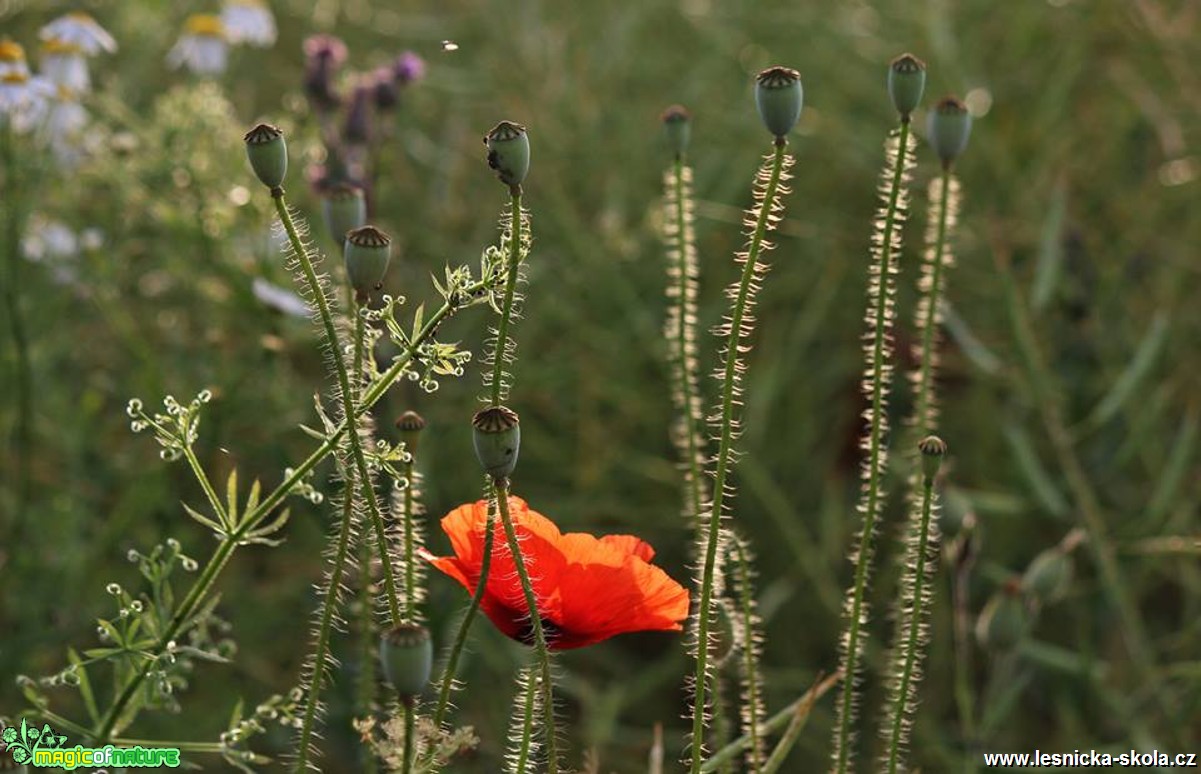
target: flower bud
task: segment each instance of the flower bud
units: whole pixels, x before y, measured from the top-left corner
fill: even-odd
[[[910,113],[920,104],[926,80],[926,64],[911,54],[906,53],[898,57],[891,62],[888,73],[887,84],[889,95],[897,112],[907,121]]]
[[[425,420],[416,412],[412,410],[407,410],[396,421],[395,425],[400,432],[401,438],[407,451],[415,457],[420,434],[426,425]]]
[[[1059,546],[1041,552],[1028,566],[1022,580],[1022,589],[1040,602],[1046,603],[1058,600],[1065,594],[1071,582],[1073,571],[1073,563],[1071,557]]]
[[[942,99],[928,115],[928,141],[945,166],[950,165],[965,149],[969,138],[971,127],[971,117],[965,104],[953,96]]]
[[[343,243],[348,232],[362,227],[366,221],[366,203],[363,190],[360,186],[344,183],[339,183],[322,190],[322,211],[326,225],[332,237],[339,243]]]
[[[487,149],[487,160],[489,167],[496,171],[499,179],[509,186],[520,186],[528,173],[530,161],[530,149],[528,135],[525,127],[509,121],[501,121],[483,138]]]
[[[268,124],[258,124],[244,136],[248,158],[256,175],[265,186],[275,189],[281,185],[287,172],[287,149],[282,130],[276,127]]]
[[[691,117],[689,111],[681,105],[674,105],[667,108],[661,116],[669,146],[676,159],[682,159],[686,152],[689,143],[691,131]]]
[[[992,597],[986,605],[977,622],[976,635],[980,643],[991,650],[1006,651],[1013,649],[1025,637],[1029,621],[1026,609],[1017,582],[1010,582],[999,592]]]
[[[432,670],[433,651],[430,633],[425,627],[414,624],[400,624],[383,635],[380,645],[380,659],[385,677],[397,692],[401,699],[407,703],[422,693],[428,684]]]
[[[517,462],[520,445],[520,427],[518,414],[505,406],[497,406],[484,409],[476,413],[472,420],[474,448],[480,463],[486,473],[496,479],[507,477],[512,473]]]
[[[793,129],[799,119],[803,104],[803,91],[799,71],[778,66],[765,69],[757,75],[755,95],[757,107],[761,118],[767,129],[778,138],[783,138]]]
[[[364,226],[347,233],[344,245],[344,257],[348,278],[360,302],[369,298],[372,292],[380,288],[391,257],[391,240],[388,235],[372,226]]]
[[[942,439],[931,434],[918,443],[921,459],[922,471],[925,479],[932,481],[937,475],[948,447]]]

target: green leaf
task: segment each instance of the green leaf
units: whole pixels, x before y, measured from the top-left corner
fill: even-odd
[[[94,695],[86,669],[80,657],[74,648],[68,647],[68,659],[75,668],[75,674],[79,677],[78,689],[84,702],[85,708],[93,724],[98,724],[100,719]]]
[[[1195,409],[1189,411],[1181,425],[1161,474],[1157,482],[1144,519],[1140,521],[1146,525],[1148,534],[1156,534],[1175,501],[1193,455],[1198,433],[1198,414]]]
[[[87,649],[83,651],[83,655],[89,659],[94,660],[101,660],[109,658],[116,654],[124,652],[123,649],[117,648],[104,647],[100,648]]]
[[[1087,429],[1095,429],[1114,417],[1117,413],[1138,391],[1155,364],[1166,340],[1169,328],[1167,313],[1161,312],[1156,316],[1130,362],[1109,391],[1103,398],[1085,421]]]
[[[215,653],[208,652],[192,646],[185,645],[176,647],[176,652],[186,654],[205,661],[224,664],[232,662],[230,660]]]
[[[121,649],[125,649],[125,641],[119,630],[110,622],[104,619],[98,619],[98,626],[103,629],[110,639],[112,641],[118,645]]]
[[[231,470],[227,482],[226,489],[227,515],[230,524],[236,524],[238,513],[238,491],[237,468]]]
[[[189,516],[213,531],[220,535],[226,534],[224,527],[211,519],[203,515],[185,503],[181,504]]]
[[[1063,245],[1063,227],[1065,218],[1067,198],[1067,183],[1062,179],[1055,185],[1043,225],[1040,243],[1040,247],[1031,294],[1031,304],[1035,311],[1043,309],[1051,299],[1059,283],[1062,272],[1064,254]]]
[[[246,502],[246,512],[253,512],[257,507],[260,501],[261,495],[261,483],[257,478],[253,483]]]
[[[1008,422],[1003,428],[1003,433],[1012,453],[1021,471],[1031,486],[1034,494],[1045,510],[1058,518],[1064,518],[1068,510],[1068,504],[1044,467],[1028,436],[1017,422]]]

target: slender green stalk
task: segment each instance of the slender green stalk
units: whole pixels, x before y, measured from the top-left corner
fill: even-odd
[[[742,705],[742,721],[751,740],[746,759],[747,769],[752,774],[769,771],[763,761],[763,741],[760,729],[764,713],[761,678],[759,673],[760,635],[758,629],[759,619],[753,594],[753,564],[749,549],[741,536],[735,535],[732,540],[736,562],[736,587],[738,611],[738,624],[741,628],[741,663],[743,688]]]
[[[975,731],[974,712],[976,704],[972,675],[971,626],[968,593],[972,559],[957,556],[954,572],[951,576],[953,611],[955,678],[955,698],[964,750],[962,765],[965,774],[973,774],[976,770]],[[965,524],[965,530],[957,539],[958,547],[955,555],[971,550],[967,543],[972,537],[970,533],[973,526]]]
[[[357,717],[367,717],[373,715],[377,683],[375,666],[377,641],[374,611],[371,596],[371,570],[372,550],[370,541],[360,539],[357,543],[359,567],[360,645],[358,678],[355,699]],[[346,305],[355,317],[353,340],[352,397],[357,402],[361,385],[365,347],[365,320],[355,301],[353,289],[348,284]],[[376,758],[370,746],[364,745],[361,754],[360,765],[365,774],[372,774],[378,770]],[[350,526],[349,521],[343,521],[343,530]],[[385,555],[380,561],[388,561]]]
[[[488,385],[491,391],[489,405],[493,407],[499,406],[508,390],[504,380],[504,366],[509,356],[509,346],[508,330],[512,320],[515,290],[518,278],[520,265],[523,218],[521,209],[522,195],[521,185],[510,186],[510,196],[511,218],[509,240],[509,253],[507,261],[507,274],[501,313],[496,335],[497,339],[493,354],[493,367]]]
[[[22,218],[18,206],[5,206],[6,214],[5,254],[8,269],[4,284],[4,301],[12,337],[16,362],[15,371],[17,396],[15,421],[12,439],[14,449],[16,484],[16,531],[8,536],[16,540],[24,522],[23,515],[31,497],[30,461],[33,457],[32,440],[33,385],[32,366],[29,350],[29,339],[21,309],[21,240]],[[12,204],[12,192],[21,191],[22,185],[16,180],[18,160],[10,121],[5,120],[0,130],[5,170],[5,182],[10,193],[6,197],[6,204]]]
[[[696,664],[694,676],[694,701],[690,772],[699,772],[703,756],[703,736],[707,707],[705,697],[709,672],[708,655],[715,575],[727,481],[732,462],[736,431],[734,415],[740,390],[740,355],[743,338],[749,334],[748,309],[761,254],[767,245],[766,235],[777,213],[781,183],[791,159],[786,152],[786,140],[777,137],[770,163],[746,253],[741,259],[743,266],[729,320],[719,417],[717,427],[719,444],[714,485],[706,536],[699,604],[697,609]],[[756,182],[757,187],[764,177],[762,168]]]
[[[775,774],[783,764],[798,739],[807,722],[809,714],[808,708],[801,706],[792,718],[785,732],[767,760],[762,769],[763,774]]]
[[[514,766],[512,770],[518,774],[525,774],[530,758],[533,740],[534,714],[537,698],[537,682],[535,677],[528,668],[522,668],[519,673],[519,685],[524,687],[520,725],[518,730],[519,734],[516,754],[512,759]]]
[[[891,367],[886,361],[891,354],[888,336],[893,314],[893,298],[895,291],[893,258],[900,246],[898,223],[903,222],[905,200],[903,194],[912,142],[909,121],[903,120],[896,136],[896,146],[894,151],[891,136],[887,155],[890,168],[886,167],[887,199],[883,213],[881,238],[873,250],[875,260],[869,282],[869,303],[867,319],[871,332],[870,357],[863,385],[871,399],[871,405],[867,444],[868,457],[863,468],[865,483],[859,510],[864,514],[855,562],[855,575],[846,610],[848,629],[843,643],[842,672],[845,676],[839,704],[835,736],[834,769],[839,774],[846,774],[850,765],[852,727],[855,713],[856,687],[867,608],[866,595],[876,522],[879,515],[886,455],[885,438],[887,430],[886,405]]]
[[[404,621],[415,621],[417,597],[416,588],[417,583],[415,557],[414,513],[415,483],[414,464],[411,457],[409,462],[405,463],[403,467],[407,485],[402,493],[403,503],[403,551],[405,567],[404,578]]]
[[[535,656],[540,671],[542,715],[548,758],[548,774],[556,774],[559,766],[554,716],[553,688],[549,654],[539,609],[509,510],[509,481],[503,478],[494,480],[494,491],[509,550],[519,577],[529,614],[534,637]]]
[[[404,709],[404,722],[403,765],[402,774],[409,774],[413,771],[415,748],[414,738],[415,734],[415,723],[417,712],[414,700],[402,701]]]
[[[921,286],[922,294],[917,323],[922,335],[918,356],[919,368],[916,381],[914,417],[919,438],[936,431],[937,414],[936,403],[933,393],[933,383],[936,376],[938,358],[934,348],[941,316],[939,311],[943,292],[942,283],[944,264],[948,262],[946,243],[949,225],[953,220],[958,204],[957,186],[951,173],[951,165],[945,164],[936,185],[931,186],[931,201],[937,200],[937,223]]]
[[[901,629],[904,637],[903,647],[897,649],[896,654],[902,661],[901,670],[894,694],[890,700],[889,714],[892,719],[890,734],[887,739],[888,748],[886,766],[888,774],[897,774],[908,732],[907,725],[916,700],[916,692],[910,686],[920,678],[919,656],[925,628],[924,614],[929,595],[925,585],[928,579],[926,570],[934,496],[933,489],[934,479],[930,476],[923,476],[921,512],[912,577],[911,607],[907,621]]]

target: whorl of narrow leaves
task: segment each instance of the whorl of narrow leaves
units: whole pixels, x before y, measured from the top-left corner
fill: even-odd
[[[518,669],[516,681],[517,689],[514,695],[512,715],[510,720],[508,736],[508,748],[505,755],[505,771],[509,774],[525,774],[535,770],[534,763],[541,750],[541,744],[534,730],[541,725],[543,715],[542,711],[539,669],[535,664]]]
[[[845,600],[844,615],[846,629],[841,644],[841,670],[845,677],[838,707],[833,750],[833,769],[840,774],[850,771],[854,742],[853,728],[857,709],[861,657],[868,616],[867,589],[872,559],[875,530],[884,497],[883,480],[887,464],[888,400],[893,368],[891,361],[893,350],[892,328],[895,318],[895,297],[902,229],[908,208],[908,185],[915,143],[907,125],[892,131],[886,145],[886,163],[882,172],[879,193],[881,204],[876,216],[872,238],[866,315],[867,333],[864,338],[865,368],[862,388],[871,405],[863,414],[867,425],[860,446],[866,455],[861,467],[861,495],[857,508],[863,519],[863,526],[851,558],[855,571],[855,579]]]
[[[483,386],[487,395],[481,400],[492,405],[507,402],[513,381],[513,374],[507,369],[516,361],[516,343],[509,334],[509,325],[521,318],[521,309],[524,297],[519,288],[526,284],[525,263],[532,245],[530,212],[526,208],[520,207],[520,233],[516,248],[516,266],[512,294],[507,303],[502,292],[489,295],[490,306],[501,319],[499,326],[490,326],[484,343],[483,374]],[[501,236],[499,246],[492,248],[486,253],[484,271],[497,271],[507,275],[513,258],[514,214],[511,202],[501,214],[498,225]],[[499,286],[504,287],[507,283],[502,281]]]
[[[734,617],[733,628],[738,657],[739,678],[741,687],[740,704],[740,720],[743,733],[749,736],[750,744],[746,752],[746,771],[753,774],[760,771],[764,762],[765,754],[762,730],[766,717],[762,676],[760,665],[763,637],[754,589],[754,556],[745,540],[731,530],[730,540],[731,556],[734,561],[731,607]]]
[[[691,772],[699,771],[704,751],[703,730],[709,719],[711,704],[705,694],[707,685],[713,681],[713,665],[709,657],[717,615],[716,602],[724,592],[723,560],[727,552],[727,536],[721,520],[728,518],[735,491],[728,475],[737,459],[735,445],[741,433],[738,415],[743,392],[742,379],[747,367],[741,357],[752,349],[749,340],[754,324],[753,309],[756,295],[769,266],[759,258],[774,246],[765,236],[775,228],[782,216],[783,197],[790,193],[786,185],[793,159],[786,151],[783,140],[778,140],[773,152],[766,155],[753,183],[754,204],[745,214],[746,248],[735,255],[736,264],[742,268],[741,277],[727,288],[726,295],[731,303],[729,311],[713,333],[727,341],[721,353],[721,365],[714,374],[720,384],[721,396],[709,421],[718,450],[714,463],[714,489],[702,512],[705,527],[699,534],[698,555],[700,559],[699,596],[690,620],[690,650],[697,663],[688,684],[694,696],[692,713]]]

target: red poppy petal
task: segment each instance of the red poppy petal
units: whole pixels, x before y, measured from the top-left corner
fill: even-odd
[[[578,572],[566,571],[560,589],[563,600],[562,628],[591,642],[596,642],[621,633],[646,630],[680,630],[688,613],[689,593],[659,568],[632,557],[621,567],[593,564]]]
[[[623,553],[635,556],[647,562],[653,559],[655,552],[651,545],[634,536],[628,535],[608,535],[600,538],[601,543],[612,546]]]

